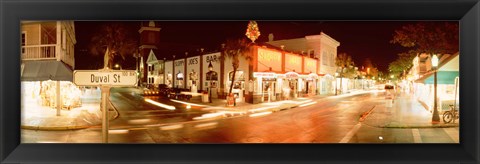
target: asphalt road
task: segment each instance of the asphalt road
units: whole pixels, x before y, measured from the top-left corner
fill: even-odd
[[[152,97],[156,101],[176,107],[178,109],[170,110],[147,103],[143,97],[133,94],[126,88],[111,92],[112,100],[119,111],[120,117],[110,123],[109,143],[411,143],[434,142],[450,143],[459,142],[447,137],[440,137],[437,141],[435,136],[448,136],[447,132],[454,131],[458,132],[458,128],[404,129],[377,128],[363,125],[358,121],[361,115],[365,112],[384,102],[384,96],[380,93],[370,93],[351,96],[345,96],[333,97],[316,100],[312,105],[294,108],[256,117],[248,116],[208,120],[193,120],[193,118],[206,113],[199,108],[186,110],[185,105],[164,99]],[[44,131],[22,130],[22,142],[27,143],[101,143],[101,130],[98,126],[87,129],[64,131]],[[422,138],[429,138],[429,140],[422,140]]]

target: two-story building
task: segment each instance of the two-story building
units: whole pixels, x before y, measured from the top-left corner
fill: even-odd
[[[318,60],[318,74],[324,75],[319,78],[317,90],[321,94],[331,94],[335,92],[335,74],[336,70],[335,59],[337,55],[337,47],[340,46],[340,42],[337,41],[323,32],[318,35],[314,35],[306,36],[302,38],[298,38],[281,40],[273,40],[273,36],[267,43],[275,46],[280,47],[285,50],[292,51],[296,52],[314,59]]]
[[[72,73],[75,67],[74,54],[74,46],[76,42],[74,25],[74,21],[21,21],[21,44],[20,48],[21,62],[22,98],[22,105],[27,106],[30,104],[35,104],[57,109],[57,116],[61,108],[70,108],[80,105],[79,89],[72,83],[73,77]]]

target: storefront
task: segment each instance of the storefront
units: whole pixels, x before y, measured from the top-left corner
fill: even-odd
[[[298,96],[298,92],[301,88],[301,86],[300,84],[302,81],[299,74],[295,72],[288,72],[284,74],[284,79],[285,83],[284,84],[286,93],[284,93],[284,98],[286,99],[290,99],[297,98]],[[280,77],[282,77],[281,75]]]
[[[218,98],[219,93],[218,95],[220,85],[219,81],[221,64],[220,59],[220,53],[213,53],[209,54],[206,54],[201,57],[202,61],[202,66],[203,74],[205,74],[201,77],[202,79],[202,90],[206,90],[205,91],[209,90],[212,98]]]
[[[459,75],[459,55],[458,53],[441,62],[437,71],[437,94],[438,110],[441,112],[449,109],[449,105],[452,105],[456,103],[457,106],[459,106]],[[426,105],[428,110],[433,111],[434,97],[434,92],[435,88],[434,86],[435,80],[433,72],[430,72],[417,79],[413,85],[414,94],[418,99],[421,102]]]
[[[232,92],[235,95],[237,103],[238,101],[242,102],[244,99],[245,84],[245,72],[242,70],[237,70],[235,74],[235,78],[233,78],[233,71],[230,71],[228,74],[228,80],[225,87],[228,91],[230,88],[232,83],[232,79],[234,79],[233,83]]]
[[[27,103],[34,104],[46,107],[49,107],[54,110],[57,106],[57,96],[56,92],[57,88],[57,82],[61,83],[60,84],[60,100],[62,109],[69,109],[73,108],[80,107],[82,103],[80,97],[81,99],[81,92],[79,88],[70,81],[56,81],[49,80],[45,81],[22,81],[21,86],[22,84],[22,102]]]
[[[320,94],[324,95],[327,94],[334,94],[335,92],[335,77],[329,74],[325,74],[324,76],[319,77],[318,84],[317,86],[319,86],[318,89]]]
[[[272,72],[255,72],[254,71],[253,76],[256,80],[257,83],[254,85],[258,86],[253,88],[259,88],[255,94],[260,95],[256,97],[260,97],[260,102],[267,102],[274,101],[278,98],[277,97],[276,93],[279,93],[277,88],[278,84],[276,74]]]
[[[176,88],[185,88],[185,59],[174,60],[174,71],[175,75],[174,86]]]
[[[200,56],[194,56],[196,57],[191,57],[186,59],[187,64],[186,65],[186,70],[188,74],[186,81],[187,81],[187,88],[191,90],[191,92],[195,92],[195,93],[201,88],[200,81],[200,61]]]
[[[306,96],[310,96],[317,95],[317,89],[318,79],[319,77],[317,73],[318,69],[318,63],[316,59],[305,57],[303,57],[303,71],[305,75],[301,76],[304,78],[302,78],[304,82],[303,85],[304,87],[302,91],[304,97]]]
[[[304,96],[312,96],[317,94],[317,87],[318,75],[314,73],[312,73],[305,76],[307,77],[303,78],[305,79],[305,83]]]
[[[173,86],[173,62],[171,61],[167,61],[163,63],[165,63],[165,69],[164,67],[165,72],[164,76],[165,76],[164,78],[165,80],[163,84],[165,84],[167,87],[172,88]]]
[[[79,88],[71,82],[73,77],[72,70],[60,61],[50,60],[45,61],[25,61],[22,63],[21,80],[22,103],[27,103],[30,105],[38,105],[55,109],[55,108],[68,109],[79,107],[82,103],[80,98],[81,92]]]

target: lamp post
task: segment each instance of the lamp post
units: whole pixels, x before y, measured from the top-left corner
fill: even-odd
[[[213,64],[212,66],[211,62],[210,60],[208,67],[209,71],[208,75],[209,73],[209,80],[210,78],[209,83],[210,81],[209,88],[207,89],[208,91],[208,99],[209,103],[212,103],[211,94],[211,86],[212,76]]]
[[[438,59],[437,55],[434,54],[432,57],[431,63],[433,68],[434,74],[434,104],[433,109],[434,107],[432,118],[432,123],[439,123],[440,121],[439,112],[438,114],[437,105],[437,75]]]
[[[138,50],[138,48],[134,53],[133,55],[136,59],[136,68],[137,84],[135,85],[139,86],[140,82],[139,74],[140,75],[139,69],[139,65],[138,58],[142,57],[139,55],[141,55]]]

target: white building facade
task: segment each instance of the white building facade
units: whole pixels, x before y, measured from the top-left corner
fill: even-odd
[[[314,35],[306,36],[303,38],[299,38],[283,40],[273,40],[266,43],[273,45],[277,47],[281,47],[286,50],[296,52],[310,57],[318,60],[318,74],[322,75],[318,81],[317,87],[317,91],[321,94],[333,94],[335,91],[335,71],[336,73],[335,59],[337,55],[337,47],[340,46],[340,42],[337,41],[323,32],[318,35]]]

